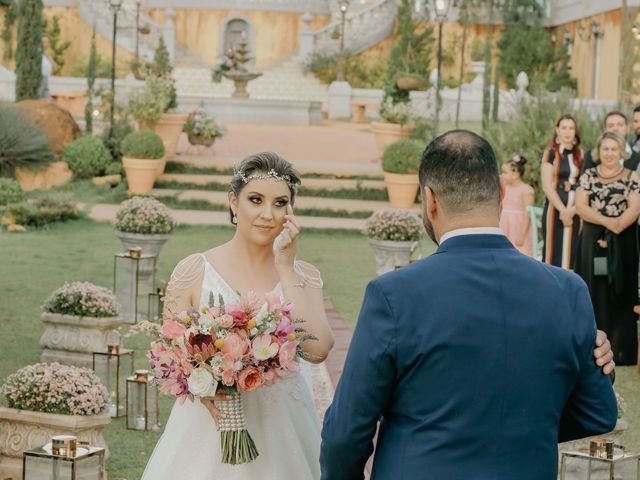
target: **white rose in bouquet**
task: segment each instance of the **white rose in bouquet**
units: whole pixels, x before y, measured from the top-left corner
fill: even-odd
[[[218,383],[213,377],[211,373],[204,368],[200,367],[193,370],[187,381],[189,390],[194,396],[201,397],[214,396],[218,385]]]

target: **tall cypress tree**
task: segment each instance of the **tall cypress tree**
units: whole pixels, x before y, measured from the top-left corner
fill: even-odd
[[[43,7],[42,0],[21,0],[18,4],[18,24],[16,58],[16,101],[38,98],[42,79],[42,59],[43,51],[42,38],[44,33],[43,28]]]
[[[85,107],[85,132],[91,134],[92,132],[93,108],[92,100],[94,95],[94,85],[96,76],[97,58],[95,31],[95,25],[92,34],[89,59],[87,67],[87,101]]]

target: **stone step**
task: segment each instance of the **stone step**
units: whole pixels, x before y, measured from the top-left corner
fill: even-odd
[[[344,189],[351,189],[355,190],[359,188],[373,189],[377,189],[381,190],[386,188],[383,180],[362,180],[342,179],[320,178],[306,178],[303,176],[302,181],[302,185],[307,188],[328,190],[332,191]],[[210,183],[227,184],[231,182],[231,176],[227,175],[195,174],[189,174],[169,173],[161,176],[159,180],[166,181],[175,181],[185,183],[190,183],[200,185],[205,185]]]
[[[339,177],[350,176],[366,176],[375,179],[381,179],[383,174],[379,163],[359,163],[333,162],[329,161],[317,162],[292,159],[290,160],[296,168],[302,175],[314,173],[330,175]],[[195,167],[233,168],[239,164],[243,158],[218,155],[212,156],[207,156],[183,154],[178,154],[171,159],[172,161]]]
[[[210,226],[230,225],[229,216],[228,212],[224,211],[211,211],[191,210],[171,209],[172,215],[180,225],[212,225]],[[362,230],[365,225],[365,219],[340,218],[297,216],[300,223],[303,228],[323,229]],[[116,213],[122,206],[115,204],[95,204],[91,208],[88,216],[94,220],[103,221],[114,221],[116,217]]]
[[[360,211],[376,211],[390,208],[389,202],[383,201],[378,201],[345,199],[301,196],[296,198],[295,208],[312,209],[344,210],[349,212]],[[195,200],[203,200],[215,205],[228,205],[228,194],[224,191],[194,190],[153,189],[152,195],[159,198],[166,197],[173,197],[180,201]]]

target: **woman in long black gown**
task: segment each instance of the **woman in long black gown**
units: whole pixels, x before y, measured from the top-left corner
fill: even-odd
[[[622,165],[625,155],[624,140],[615,133],[606,132],[600,138],[594,151],[594,159],[599,161],[598,166],[586,170],[580,178],[576,196],[576,209],[583,222],[575,270],[586,282],[590,291],[598,327],[606,332],[612,344],[616,364],[621,365],[637,364],[637,346],[636,316],[633,311],[638,299],[638,251],[636,222],[640,213],[640,176]]]

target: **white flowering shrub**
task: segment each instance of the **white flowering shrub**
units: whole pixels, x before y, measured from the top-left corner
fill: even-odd
[[[98,286],[88,282],[74,282],[70,283],[66,283],[61,287],[53,292],[43,305],[42,309],[47,312],[58,314],[92,317],[113,317],[118,315],[120,307],[113,292],[107,288]]]
[[[415,241],[419,240],[422,227],[419,217],[412,211],[400,209],[389,209],[376,212],[372,216],[368,218],[363,233],[372,239],[384,241]]]
[[[116,229],[122,232],[138,234],[169,234],[177,224],[171,215],[170,211],[164,204],[152,197],[144,197],[134,196],[121,204],[121,208],[116,215]]]

